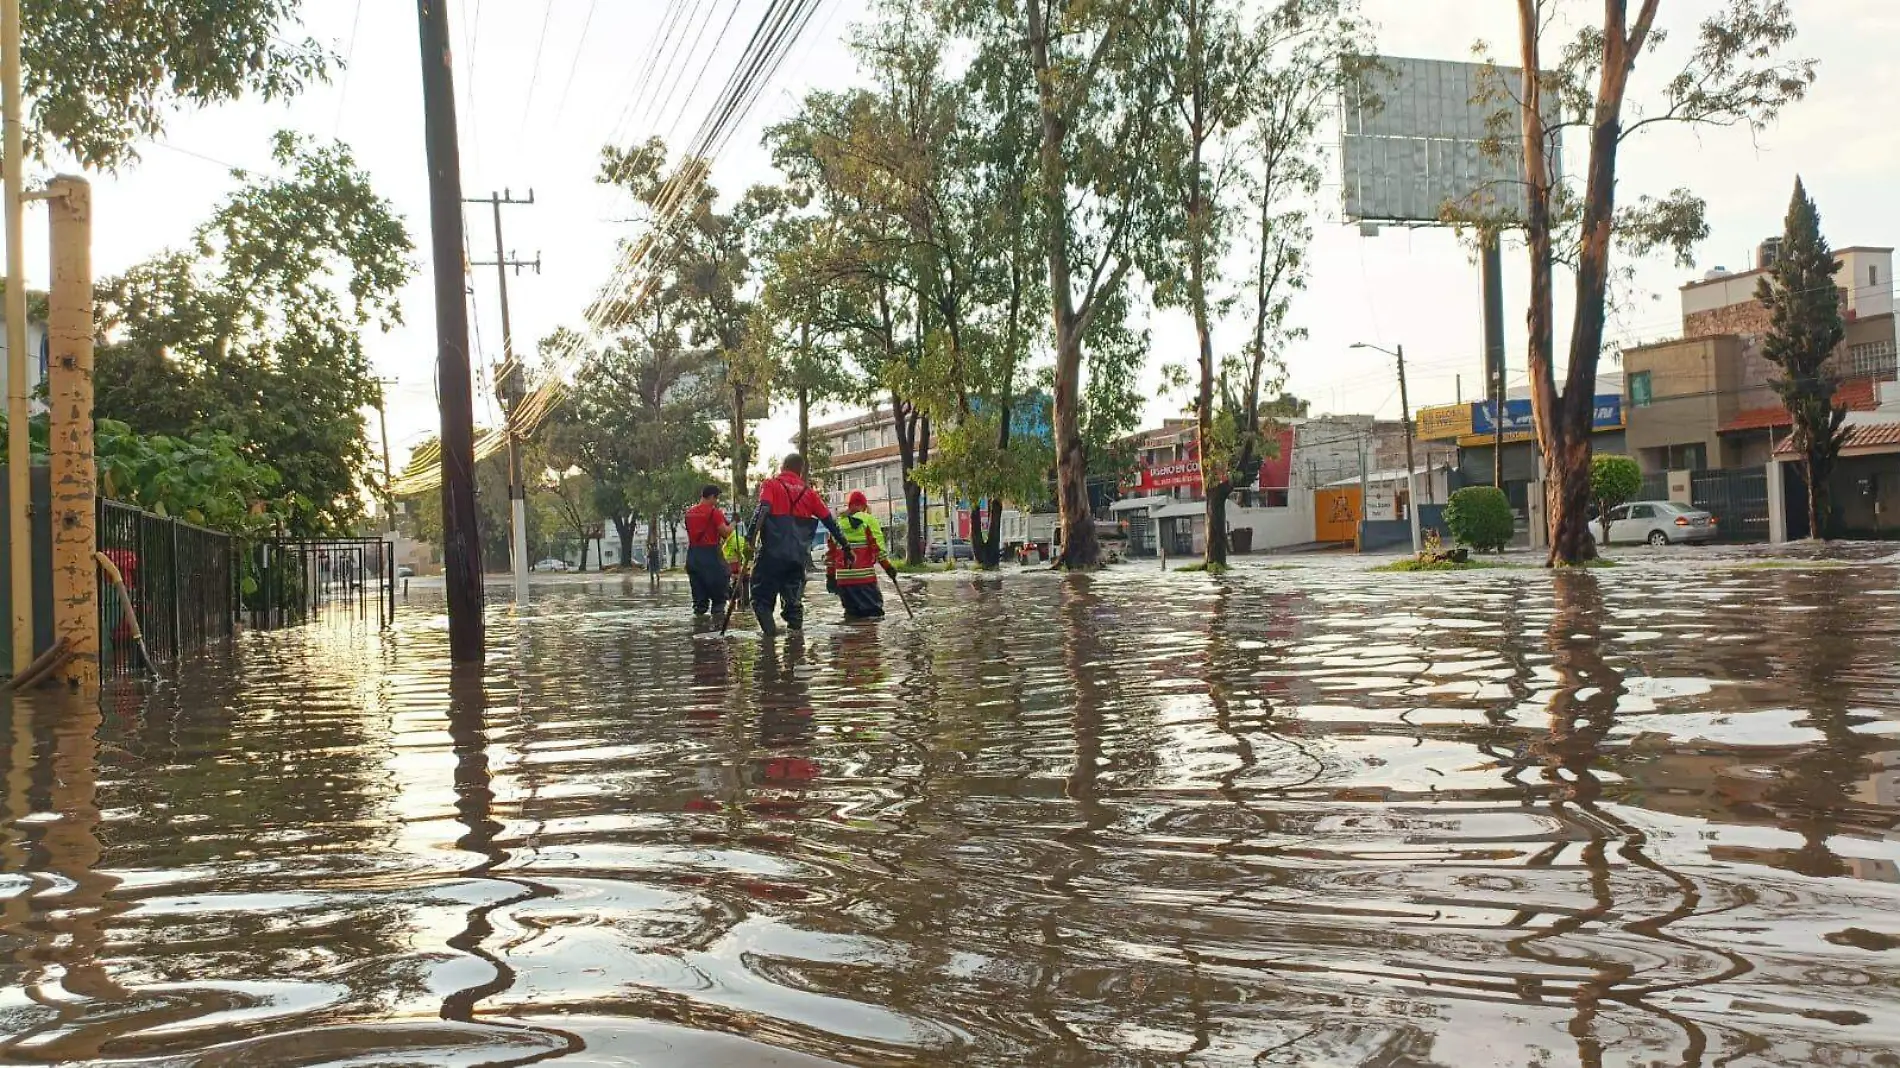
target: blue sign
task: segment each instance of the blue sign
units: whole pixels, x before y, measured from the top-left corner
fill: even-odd
[[[1592,428],[1600,431],[1622,428],[1621,394],[1607,394],[1594,397]],[[1506,400],[1504,432],[1508,434],[1530,433],[1534,431],[1534,418],[1531,399],[1526,398]],[[1496,434],[1496,424],[1493,417],[1493,403],[1487,402],[1472,402],[1472,433],[1481,437]]]

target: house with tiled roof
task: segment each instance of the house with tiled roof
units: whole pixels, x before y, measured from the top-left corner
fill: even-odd
[[[1769,328],[1769,310],[1757,299],[1758,288],[1779,248],[1773,239],[1759,248],[1755,269],[1737,273],[1719,267],[1681,289],[1681,337],[1623,351],[1627,448],[1648,472],[1749,468],[1768,463],[1779,441],[1786,437],[1792,420],[1769,383],[1780,373],[1762,354],[1762,342]],[[1841,264],[1835,279],[1847,332],[1833,363],[1841,384],[1835,400],[1850,412],[1868,412],[1878,405],[1878,383],[1896,378],[1896,351],[1891,248],[1856,246],[1835,252]]]
[[[1849,410],[1843,424],[1845,437],[1829,481],[1831,521],[1829,537],[1864,538],[1890,538],[1900,535],[1900,382],[1884,380],[1875,382],[1875,402],[1863,409]],[[1770,510],[1769,532],[1771,541],[1797,540],[1808,535],[1803,464],[1789,437],[1778,440],[1768,471]],[[1784,506],[1777,515],[1777,501]]]

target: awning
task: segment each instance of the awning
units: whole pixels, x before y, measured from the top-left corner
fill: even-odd
[[[1171,504],[1152,513],[1150,518],[1163,519],[1204,516],[1206,512],[1206,505],[1204,501],[1185,501]]]
[[[1140,510],[1144,510],[1169,503],[1173,498],[1165,496],[1147,496],[1120,500],[1111,503],[1109,507],[1110,512],[1122,512]]]

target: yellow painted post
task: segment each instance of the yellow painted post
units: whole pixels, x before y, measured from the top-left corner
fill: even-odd
[[[59,176],[48,189],[51,230],[51,282],[48,325],[54,635],[69,639],[74,653],[61,674],[68,684],[90,694],[98,686],[99,625],[97,568],[95,563],[97,474],[94,438],[94,316],[89,182],[76,176]]]
[[[4,302],[7,382],[6,395],[10,549],[11,641],[13,671],[21,671],[35,658],[31,570],[30,463],[28,416],[26,289],[22,224],[25,163],[22,126],[21,39],[19,0],[0,0],[0,144],[3,148],[4,192],[6,289]]]

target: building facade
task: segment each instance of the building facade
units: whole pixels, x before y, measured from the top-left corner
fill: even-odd
[[[1769,462],[1778,440],[1786,436],[1792,421],[1770,384],[1780,371],[1761,354],[1771,315],[1758,298],[1758,289],[1778,251],[1778,242],[1764,242],[1753,269],[1736,274],[1720,268],[1681,288],[1681,338],[1628,349],[1623,354],[1629,449],[1647,472],[1753,467]],[[1836,251],[1841,266],[1835,277],[1846,333],[1834,359],[1834,372],[1843,380],[1835,401],[1850,411],[1871,411],[1877,404],[1876,383],[1896,378],[1896,341],[1892,289],[1892,249],[1856,247]]]

